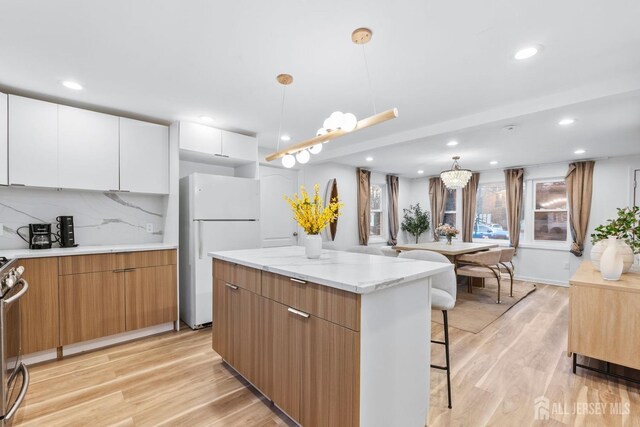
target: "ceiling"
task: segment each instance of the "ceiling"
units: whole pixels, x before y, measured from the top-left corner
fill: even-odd
[[[436,149],[441,138],[459,132],[461,150],[463,137],[485,148],[464,152],[463,164],[476,168],[486,164],[489,153],[507,153],[508,149],[537,141],[555,141],[536,157],[500,157],[500,167],[512,162],[563,160],[579,140],[566,136],[569,132],[593,139],[597,134],[614,143],[602,148],[610,155],[639,149],[618,141],[638,140],[638,113],[618,127],[618,117],[608,117],[606,126],[580,118],[562,137],[555,137],[554,122],[564,106],[574,106],[595,119],[617,104],[623,114],[627,105],[637,109],[640,86],[640,3],[634,0],[587,1],[577,0],[399,1],[280,0],[276,1],[136,0],[85,1],[81,0],[3,0],[0,4],[0,89],[167,123],[177,120],[198,121],[200,115],[213,116],[215,126],[257,135],[263,150],[272,150],[277,144],[282,89],[274,79],[282,71],[294,75],[294,84],[287,89],[283,132],[292,136],[292,143],[312,136],[332,110],[350,111],[362,118],[373,114],[361,47],[351,44],[350,33],[356,27],[367,26],[373,30],[372,42],[365,46],[378,111],[398,107],[400,118],[326,144],[323,153],[313,161],[338,161],[361,166],[363,154],[390,155],[388,163],[374,165],[382,171],[410,174],[420,166],[427,173],[441,169],[450,153],[438,149],[436,165],[422,150],[431,143]],[[526,61],[514,61],[514,51],[533,43],[544,45],[542,53]],[[523,123],[514,136],[493,133],[496,126],[515,117]],[[59,85],[65,78],[81,82],[86,89],[76,93]]]

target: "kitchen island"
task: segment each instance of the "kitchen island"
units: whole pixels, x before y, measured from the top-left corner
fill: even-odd
[[[307,259],[301,246],[215,252],[208,253],[213,259],[213,348],[230,365],[300,425],[381,426],[425,426],[429,405],[430,326],[430,277],[454,268],[451,264],[429,262],[337,251],[324,250],[320,259]]]

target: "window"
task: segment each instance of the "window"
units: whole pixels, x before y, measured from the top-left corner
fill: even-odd
[[[504,182],[502,183],[480,184],[478,188],[476,212],[476,217],[472,237],[475,239],[492,239],[509,240],[508,225],[506,205],[506,191]]]
[[[456,222],[457,190],[453,189],[447,189],[445,196],[445,210],[443,224],[448,224],[455,227],[457,223]]]
[[[383,224],[383,186],[374,184],[370,186],[370,236],[375,236],[382,237],[384,232],[382,224]]]
[[[534,183],[534,226],[533,239],[545,241],[567,241],[568,214],[567,207],[567,190],[565,181],[539,181]]]

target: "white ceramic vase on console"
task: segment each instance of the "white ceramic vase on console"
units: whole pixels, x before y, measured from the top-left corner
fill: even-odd
[[[623,260],[621,255],[618,250],[618,248],[620,241],[614,236],[609,236],[607,247],[603,253],[600,262],[600,269],[603,279],[614,281],[619,280],[623,271]]]
[[[322,237],[319,235],[307,235],[305,239],[305,253],[307,258],[314,259],[320,258],[321,253],[322,249]]]
[[[596,270],[601,271],[601,259],[609,243],[609,239],[613,237],[613,241],[617,241],[616,251],[621,255],[623,263],[623,269],[622,273],[628,273],[634,264],[634,253],[630,246],[622,240],[618,240],[613,236],[611,236],[607,239],[599,240],[592,248],[590,254],[590,258],[593,265]]]

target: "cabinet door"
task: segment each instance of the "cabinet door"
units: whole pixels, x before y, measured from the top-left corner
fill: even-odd
[[[125,190],[133,192],[161,194],[167,194],[169,190],[169,140],[168,127],[120,117],[120,190]]]
[[[234,159],[241,159],[251,161],[255,161],[257,158],[257,146],[256,139],[252,137],[223,130],[222,133],[222,154]]]
[[[29,284],[29,289],[21,300],[20,318],[22,350],[24,354],[32,353],[55,348],[59,346],[59,310],[58,287],[58,258],[37,258],[20,260],[17,264],[26,267],[23,277]]]
[[[119,190],[119,122],[117,117],[85,110],[63,106],[59,106],[59,144],[58,155],[59,177],[59,187],[64,188],[96,190]]]
[[[74,274],[59,277],[60,307],[60,344],[64,345],[103,337],[124,332],[125,326],[124,273],[108,272],[100,272],[98,273]]]
[[[7,156],[8,150],[8,98],[6,94],[0,93],[0,185],[8,185],[8,158]]]
[[[359,426],[359,420],[359,333],[311,315],[302,323],[302,343],[298,345],[302,348],[301,401],[301,413],[298,421],[305,426]]]
[[[213,350],[217,352],[223,359],[233,366],[235,366],[234,353],[234,317],[239,316],[239,292],[229,284],[222,280],[214,278],[213,297],[212,345]]]
[[[264,368],[263,387],[262,391],[266,394],[284,411],[295,420],[300,420],[300,401],[302,366],[302,351],[301,324],[305,319],[288,311],[288,307],[263,297],[262,301],[263,309],[261,315],[263,319],[261,323],[264,331],[264,340],[262,361]]]
[[[58,105],[46,102],[10,95],[9,100],[9,183],[13,185],[21,185],[45,187],[58,187],[59,180],[57,159],[58,153]]]
[[[177,302],[176,269],[175,265],[139,268],[125,272],[125,300],[126,330],[129,331],[175,321],[177,317]]]
[[[233,352],[234,368],[238,370],[244,377],[249,379],[258,389],[263,390],[262,377],[260,373],[262,366],[260,358],[260,346],[262,330],[260,318],[260,310],[262,297],[245,289],[238,287],[236,291],[239,295],[239,303],[237,308],[233,307],[236,311],[232,317],[234,322],[233,335]]]
[[[184,122],[180,122],[179,127],[179,148],[205,154],[221,154],[221,131],[217,129],[199,124]]]

